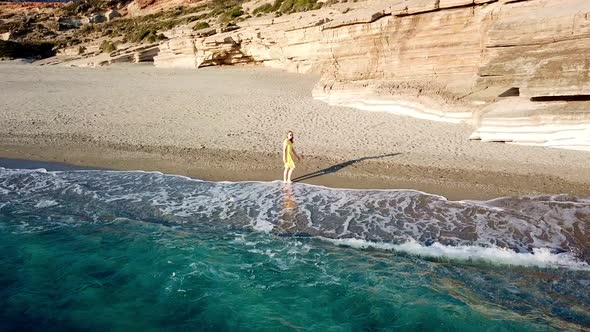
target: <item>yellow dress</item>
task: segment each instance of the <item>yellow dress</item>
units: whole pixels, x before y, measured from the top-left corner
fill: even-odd
[[[286,147],[286,160],[285,167],[290,169],[294,169],[295,168],[295,164],[293,158],[293,144],[290,140],[286,139],[285,141]]]

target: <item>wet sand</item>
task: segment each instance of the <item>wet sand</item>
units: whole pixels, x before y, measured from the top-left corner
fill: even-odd
[[[343,188],[412,189],[443,195],[451,199],[484,199],[513,195],[565,193],[590,196],[590,155],[586,152],[468,141],[471,127],[420,120],[383,113],[328,106],[311,98],[311,90],[318,77],[290,74],[258,67],[214,68],[195,70],[164,70],[142,65],[91,69],[48,67],[2,63],[0,67],[0,157],[48,161],[112,169],[159,171],[218,181],[276,180],[282,178],[281,145],[287,129],[295,130],[295,147],[305,157],[293,174],[303,182]]]

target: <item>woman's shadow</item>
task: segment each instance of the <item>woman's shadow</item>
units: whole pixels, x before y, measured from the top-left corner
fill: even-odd
[[[399,155],[402,153],[392,153],[388,154],[380,155],[378,156],[364,157],[348,161],[328,167],[305,175],[303,175],[294,179],[293,182],[298,182],[306,180],[328,174],[337,172],[342,169],[362,161],[374,159],[379,159]]]

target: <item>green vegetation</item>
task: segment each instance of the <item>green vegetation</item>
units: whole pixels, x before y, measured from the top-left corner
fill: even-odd
[[[73,46],[99,38],[105,37],[109,40],[116,40],[127,41],[136,43],[147,42],[151,43],[166,39],[162,32],[171,28],[210,17],[210,13],[203,12],[209,8],[209,3],[198,6],[185,7],[181,6],[169,10],[134,18],[119,18],[108,22],[85,24],[80,29],[71,29],[66,33],[62,33],[58,22],[53,15],[39,14],[14,17],[14,15],[0,13],[3,20],[10,16],[12,20],[0,25],[0,33],[11,32],[21,41],[34,42],[50,42],[56,49],[68,46]],[[72,16],[78,19],[109,8],[115,8],[132,0],[81,0],[83,1],[69,3],[57,10],[58,16]],[[26,44],[11,45],[3,44],[4,56],[12,58],[13,54],[28,53],[22,49],[37,49],[37,43],[29,43],[33,46]],[[105,52],[112,51],[113,47],[105,43],[101,49]],[[236,16],[237,12],[230,12],[231,16]]]
[[[192,29],[197,30],[208,28],[211,21],[217,19],[217,23],[231,23],[250,18],[241,6],[247,0],[212,0],[199,2],[199,5],[191,6],[179,6],[163,11],[143,16],[128,18],[123,17],[103,23],[85,24],[79,29],[71,30],[74,38],[66,43],[70,46],[82,42],[102,37],[106,37],[111,40],[121,40],[134,43],[153,42],[166,38],[160,33],[180,25],[196,22]],[[52,18],[32,15],[25,18],[19,22],[10,22],[0,25],[0,32],[12,32],[26,40],[37,40],[42,41],[60,38],[59,23]],[[71,2],[58,9],[59,16],[86,17],[94,13],[103,11],[109,8],[118,8],[128,4],[133,0],[83,0]],[[259,15],[273,13],[280,15],[321,8],[323,3],[318,0],[275,0],[271,3],[266,3],[254,9],[252,15]],[[13,14],[0,14],[1,18],[9,17]]]
[[[199,22],[195,25],[193,26],[193,30],[200,30],[205,29],[210,27],[210,25],[206,22],[201,22],[203,21]]]
[[[77,39],[84,40],[91,38],[106,37],[111,38],[120,38],[122,41],[136,43],[147,42],[151,43],[166,39],[162,32],[178,26],[210,17],[210,13],[205,13],[197,14],[209,8],[209,3],[204,5],[187,7],[179,6],[169,10],[133,18],[121,18],[107,22],[94,24],[86,24],[81,28],[73,32]],[[63,14],[77,16],[86,15],[101,10],[130,2],[132,0],[81,0],[83,1],[68,4],[62,10]]]
[[[237,8],[241,10],[241,6],[244,0],[214,0],[209,3],[209,10],[211,8],[210,17],[216,17],[227,12]]]
[[[60,25],[53,17],[37,16],[23,17],[23,21],[15,21],[0,25],[0,33],[9,32],[19,35],[22,40],[33,41],[40,41],[36,43],[9,45],[3,43],[3,54],[36,54],[41,57],[47,54],[47,46],[40,45],[54,45],[48,49],[75,45],[103,37],[107,39],[99,48],[104,52],[113,52],[117,47],[110,41],[117,40],[122,42],[139,43],[147,42],[153,43],[167,38],[161,33],[177,26],[195,22],[193,29],[198,30],[209,28],[212,20],[217,19],[217,23],[231,24],[250,17],[241,6],[246,0],[212,0],[197,6],[179,6],[169,10],[132,18],[121,18],[103,23],[85,24],[81,28],[70,30],[65,38],[59,31]],[[71,2],[59,9],[59,15],[66,16],[84,17],[109,8],[117,8],[133,0],[82,0],[77,2]],[[267,13],[275,13],[279,15],[302,11],[317,9],[323,4],[317,0],[274,0],[273,4],[267,3],[262,5],[253,10],[253,15],[261,15]],[[87,51],[81,46],[78,50],[81,55]],[[0,14],[3,19],[13,14]]]
[[[312,10],[319,9],[323,6],[323,2],[318,2],[318,0],[275,0],[273,4],[265,4],[258,7],[254,9],[253,14],[256,15],[264,13],[268,13],[275,12],[278,14],[287,14],[297,12],[307,11]]]
[[[122,18],[108,22],[84,25],[81,29],[75,31],[74,36],[79,40],[84,40],[88,37],[98,37],[119,38],[125,42],[137,43],[146,42],[155,42],[166,38],[160,32],[172,29],[176,26],[187,24],[191,22],[200,21],[194,25],[193,30],[199,30],[211,27],[205,19],[216,18],[222,23],[229,23],[246,18],[242,5],[245,0],[213,0],[200,6],[188,7],[179,6],[170,10],[143,16],[131,18]],[[322,4],[316,0],[275,0],[273,4],[265,4],[253,10],[253,14],[258,14],[275,12],[279,14],[284,14],[320,8]],[[63,13],[69,15],[83,15],[130,2],[130,0],[81,0],[83,1],[70,3],[62,8]],[[209,12],[203,12],[208,8]]]
[[[163,34],[162,33],[158,34],[154,32],[153,32],[149,34],[143,39],[149,43],[154,43],[158,41],[166,40],[168,38]]]
[[[79,46],[78,50],[78,54],[80,55],[85,53],[87,49],[85,49],[87,48],[83,46]]]
[[[289,13],[293,7],[295,0],[286,0],[282,1],[279,11],[284,14],[285,13]]]
[[[277,12],[280,8],[282,4],[283,0],[275,0],[272,6],[271,11],[273,12]]]
[[[19,43],[21,42],[3,41],[0,40],[0,59],[34,58],[39,59],[49,57],[55,55],[54,43],[46,42],[27,42]]]
[[[234,7],[233,7],[226,12],[225,15],[232,19],[234,19],[244,14],[244,13],[241,6],[236,6]]]
[[[244,15],[245,13],[242,7],[242,3],[246,1],[243,0],[214,0],[209,3],[209,9],[211,9],[207,17],[217,17],[219,23],[233,23],[233,22],[242,20],[252,17],[248,15]]]
[[[116,50],[117,48],[115,44],[114,44],[109,40],[104,40],[99,47],[100,50],[105,53],[110,53]]]
[[[62,8],[61,11],[63,15],[70,16],[82,15],[92,13],[100,10],[104,10],[108,8],[115,8],[119,5],[125,5],[132,0],[83,0],[81,1],[75,1],[70,3]]]
[[[189,23],[207,16],[207,14],[179,17],[187,12],[181,8],[177,8],[173,10],[127,19],[124,18],[98,24],[89,24],[84,26],[74,33],[79,37],[95,34],[95,35],[113,38],[122,37],[123,41],[136,43],[147,42],[155,42],[167,38],[159,32],[171,29],[176,26]],[[198,8],[191,8],[195,12]],[[201,6],[198,10],[203,10]]]
[[[87,34],[93,32],[93,31],[95,28],[94,24],[91,23],[83,26],[77,31],[82,34]]]
[[[123,34],[125,41],[135,43],[140,43],[144,41],[151,43],[161,40],[167,39],[164,35],[158,32],[158,30],[167,30],[173,27],[172,26],[165,28],[155,25],[145,25],[139,27],[136,29],[131,29]],[[111,32],[111,36],[119,34],[117,32]]]
[[[283,14],[296,12],[307,11],[321,8],[324,3],[318,3],[318,0],[285,0],[281,7],[281,11]]]
[[[219,21],[222,22],[230,22],[243,15],[244,13],[241,7],[242,6],[236,6],[229,9],[223,13],[219,16]]]
[[[229,22],[233,21],[244,14],[242,7],[242,3],[246,1],[243,0],[214,0],[210,2],[208,7],[211,11],[209,12],[208,17],[217,17],[220,22]]]
[[[266,3],[254,9],[253,12],[254,15],[258,15],[260,13],[269,13],[273,11],[273,5],[269,4],[271,3]]]

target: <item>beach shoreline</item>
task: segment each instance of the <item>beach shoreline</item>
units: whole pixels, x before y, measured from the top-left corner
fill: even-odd
[[[144,65],[101,68],[70,68],[1,63],[0,98],[4,104],[0,113],[0,158],[34,160],[119,170],[157,171],[213,181],[269,181],[282,179],[281,144],[287,130],[295,130],[295,147],[305,158],[295,169],[294,179],[304,177],[303,182],[337,188],[368,189],[413,189],[457,200],[465,199],[484,200],[506,196],[553,194],[590,195],[590,169],[587,152],[469,141],[471,127],[467,124],[449,124],[416,119],[380,112],[370,112],[331,106],[312,98],[311,92],[318,77],[292,74],[260,67],[229,67],[188,70],[159,69]]]
[[[33,163],[38,162],[59,163],[65,166],[54,168],[59,170],[98,169],[130,171],[152,171],[185,176],[202,180],[239,182],[244,181],[267,181],[282,180],[282,166],[279,153],[272,154],[241,151],[200,149],[196,151],[163,147],[106,146],[102,144],[86,143],[62,142],[56,146],[0,144],[0,157],[14,162],[7,163],[0,159],[0,167],[15,168],[47,168],[42,164]],[[369,189],[416,190],[445,197],[450,200],[487,200],[500,197],[551,194],[567,194],[581,196],[590,196],[590,191],[586,184],[566,181],[557,177],[539,176],[530,176],[497,172],[469,172],[431,167],[417,167],[389,162],[357,160],[340,161],[314,156],[306,156],[303,162],[299,163],[294,176],[296,182],[346,189]]]

